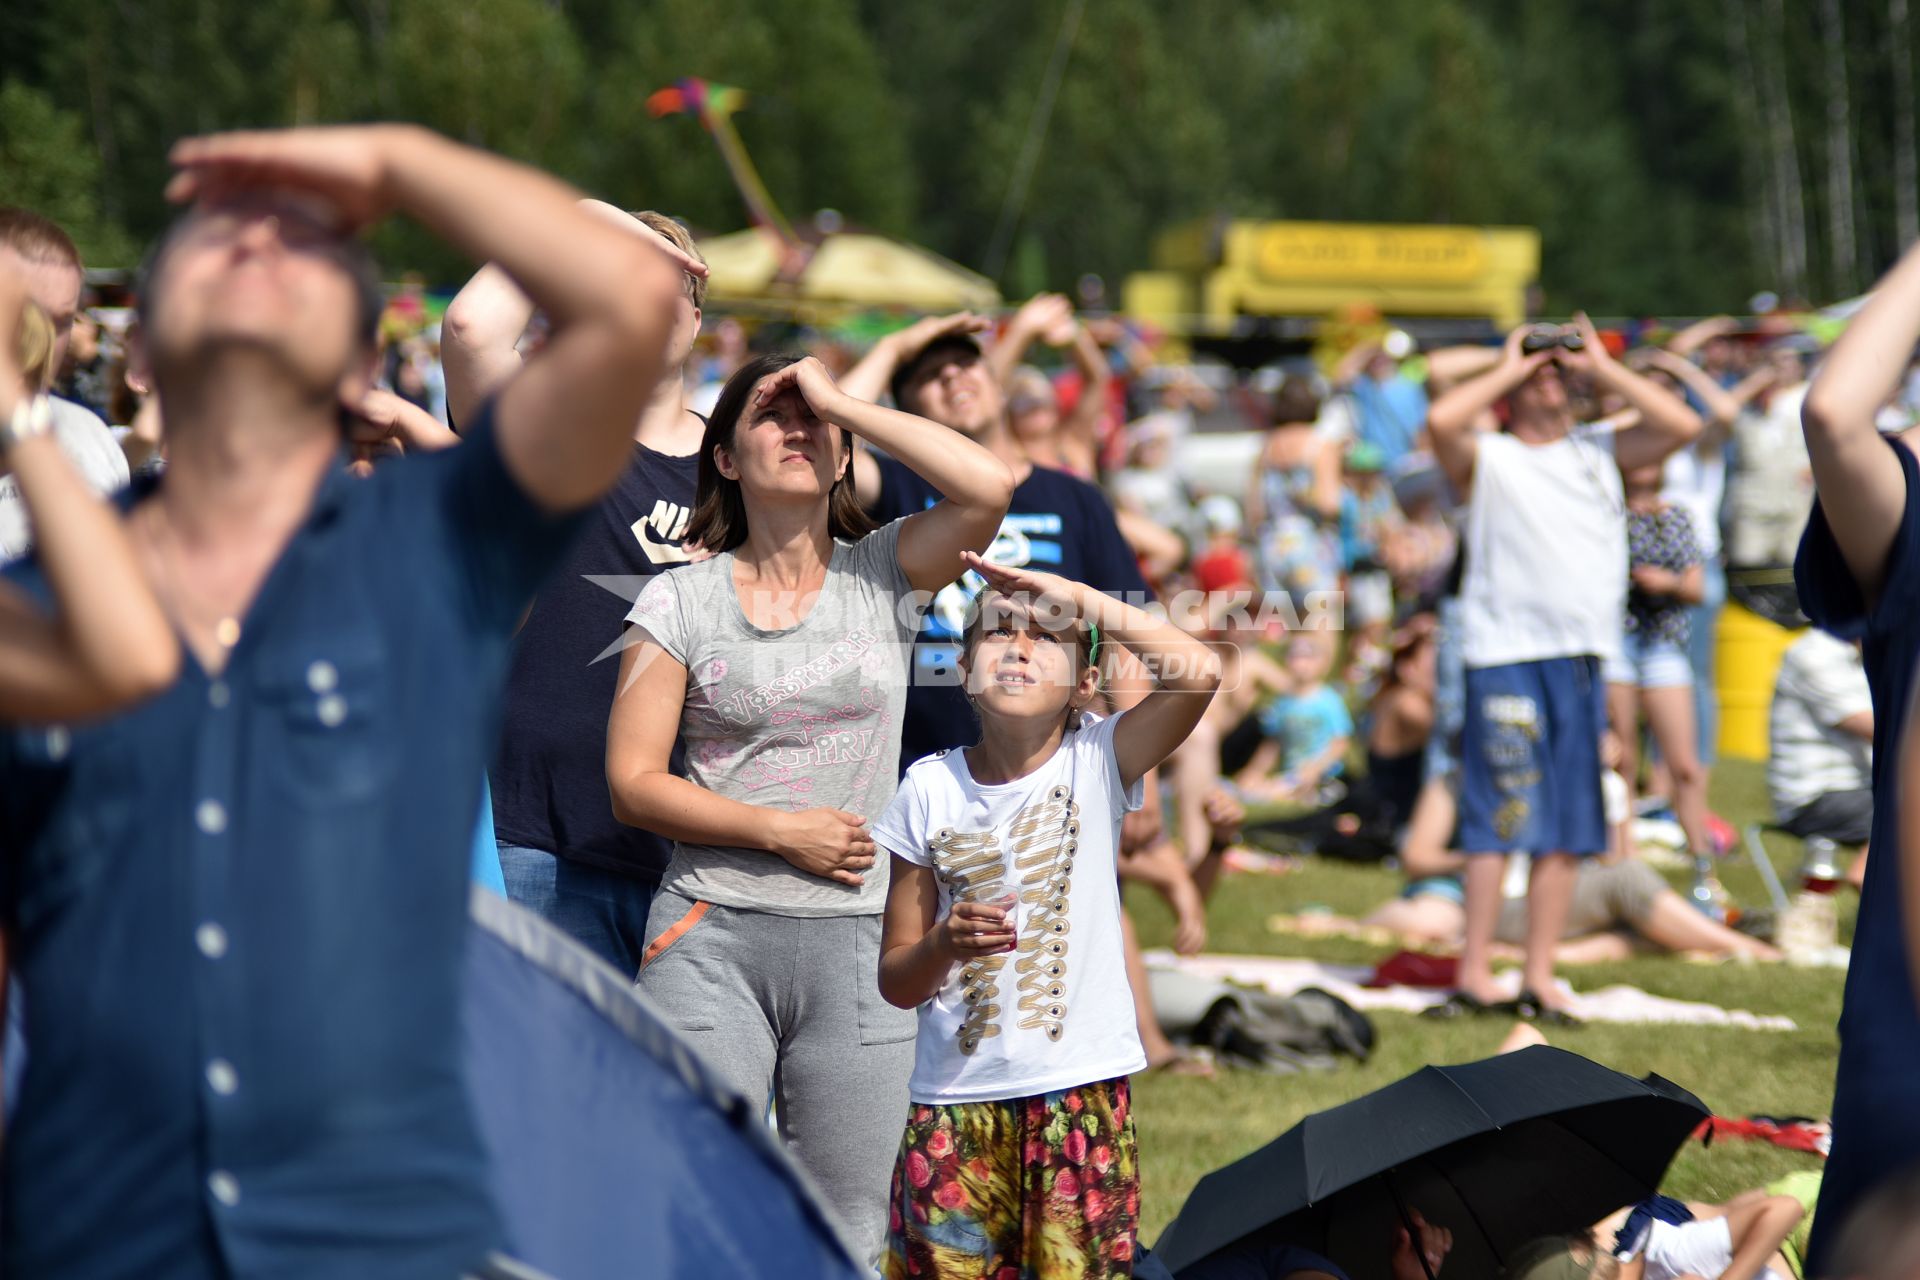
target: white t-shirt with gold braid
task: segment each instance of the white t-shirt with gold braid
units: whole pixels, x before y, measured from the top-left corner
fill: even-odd
[[[973,779],[962,749],[923,758],[908,770],[893,801],[871,828],[880,847],[914,864],[934,868],[939,887],[939,913],[943,917],[957,898],[989,901],[1016,892],[1017,949],[956,966],[944,987],[920,1008],[915,1063],[909,1085],[912,1101],[929,1104],[993,1101],[1043,1094],[1129,1074],[1146,1066],[1124,963],[1116,858],[1121,818],[1143,804],[1143,784],[1122,787],[1114,745],[1115,718],[1085,714],[1045,765],[1012,782],[986,786]]]

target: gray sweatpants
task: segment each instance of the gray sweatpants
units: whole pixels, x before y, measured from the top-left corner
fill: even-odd
[[[882,916],[792,917],[703,903],[663,890],[652,903],[638,987],[726,1084],[757,1104],[773,1092],[782,1136],[839,1217],[865,1261],[876,1263],[885,1240],[890,1179],[907,1118],[917,1014],[887,1004],[876,987]]]

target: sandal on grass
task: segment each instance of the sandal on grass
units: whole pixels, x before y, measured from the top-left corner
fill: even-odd
[[[1563,1008],[1548,1005],[1533,991],[1523,991],[1514,1006],[1519,1018],[1529,1022],[1557,1028],[1577,1028],[1584,1025],[1583,1021]]]
[[[1515,1002],[1503,1001],[1485,1002],[1463,990],[1455,990],[1441,1003],[1422,1010],[1420,1016],[1434,1020],[1449,1021],[1470,1017],[1489,1016],[1514,1017],[1517,1011]]]

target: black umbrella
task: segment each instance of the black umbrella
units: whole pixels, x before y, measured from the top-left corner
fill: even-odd
[[[1539,1236],[1580,1231],[1657,1188],[1676,1150],[1710,1112],[1693,1094],[1655,1075],[1639,1081],[1564,1050],[1539,1046],[1460,1066],[1428,1067],[1373,1093],[1309,1117],[1269,1145],[1203,1178],[1153,1250],[1174,1272],[1232,1245],[1293,1244],[1322,1253],[1360,1280],[1388,1280],[1393,1237],[1411,1208],[1455,1236],[1445,1269],[1448,1277],[1492,1278],[1515,1250]]]

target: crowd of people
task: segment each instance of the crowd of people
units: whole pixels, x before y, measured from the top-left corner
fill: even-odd
[[[169,193],[185,210],[149,255],[126,324],[87,313],[73,242],[37,213],[0,209],[0,548],[13,557],[0,590],[0,925],[9,996],[4,1264],[22,1275],[468,1275],[507,1249],[460,1082],[455,997],[468,883],[491,883],[626,977],[727,1086],[768,1113],[864,1260],[887,1276],[1144,1275],[1131,1075],[1215,1069],[1161,1030],[1119,884],[1131,878],[1167,899],[1181,953],[1205,946],[1207,902],[1227,872],[1275,864],[1255,845],[1399,862],[1407,892],[1354,926],[1460,948],[1457,987],[1432,1015],[1572,1025],[1556,966],[1650,947],[1769,960],[1780,951],[1712,912],[1713,633],[1731,572],[1797,565],[1810,631],[1787,653],[1773,710],[1775,820],[1796,835],[1853,847],[1862,908],[1844,1018],[1833,1157],[1805,1275],[1823,1276],[1838,1224],[1910,1160],[1920,1113],[1906,1062],[1920,1035],[1895,857],[1864,857],[1902,832],[1893,777],[1870,766],[1904,720],[1919,632],[1909,446],[1910,359],[1920,336],[1920,256],[1903,262],[1830,353],[1788,328],[1602,332],[1585,317],[1426,351],[1398,330],[1274,375],[1264,392],[1157,358],[1134,330],[1043,294],[1005,316],[929,316],[858,350],[777,350],[708,308],[700,249],[672,217],[591,202],[542,174],[408,127],[223,135],[180,143]],[[484,264],[435,321],[416,281],[387,292],[356,233],[400,212]],[[1801,1213],[1764,1196],[1690,1214],[1761,1273]],[[1634,855],[1635,815],[1669,808],[1703,889],[1690,901]],[[1230,484],[1185,469],[1203,417],[1257,416]],[[1450,1237],[1422,1222],[1379,1248],[1408,1280],[1442,1266]],[[1338,1277],[1337,1262],[1293,1252],[1263,1273]],[[1493,981],[1504,947],[1523,965],[1517,1002]]]

